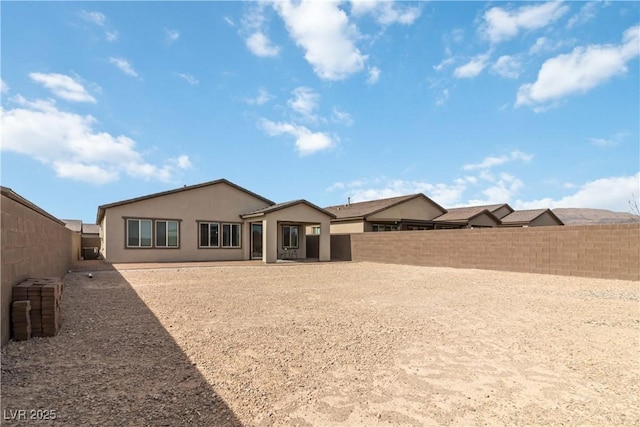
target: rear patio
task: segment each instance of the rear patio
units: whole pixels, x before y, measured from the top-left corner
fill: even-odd
[[[199,265],[116,265],[109,271],[95,271],[91,280],[84,271],[65,275],[64,325],[57,337],[9,343],[2,352],[2,409],[55,409],[58,422],[67,425],[219,425],[394,425],[553,424],[635,425],[639,424],[640,282],[489,271],[364,263],[265,264],[248,262]]]

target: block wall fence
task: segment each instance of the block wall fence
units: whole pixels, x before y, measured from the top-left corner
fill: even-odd
[[[29,277],[61,277],[65,274],[72,262],[72,236],[73,232],[65,227],[64,223],[7,189],[3,188],[0,201],[1,215],[1,240],[2,250],[0,254],[1,298],[1,340],[3,347],[10,338],[10,308],[13,285]]]
[[[414,265],[495,270],[630,280],[640,281],[640,223],[578,226],[474,229],[364,233],[350,235],[351,260]]]

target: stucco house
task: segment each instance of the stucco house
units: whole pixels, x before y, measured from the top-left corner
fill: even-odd
[[[446,213],[445,209],[422,193],[409,195],[341,205],[326,207],[325,210],[333,214],[335,218],[331,220],[331,234],[355,233],[378,231],[429,230],[440,228],[446,228],[446,222],[436,222],[432,220]]]
[[[319,247],[318,256],[320,261],[330,261],[330,220],[335,216],[305,200],[299,200],[278,204],[224,179],[212,181],[99,206],[96,222],[99,226],[101,241],[100,254],[107,262],[157,262],[239,260],[260,259],[266,262],[275,262],[279,259],[306,259],[306,227],[315,227],[319,232]]]
[[[448,209],[448,212],[434,219],[435,222],[441,222],[449,224],[453,223],[458,225],[461,228],[486,228],[497,227],[500,223],[500,219],[495,216],[486,206],[477,206],[473,207],[468,207],[452,208]]]
[[[546,226],[560,226],[565,224],[549,209],[534,209],[530,210],[518,210],[507,215],[501,219],[501,227],[523,227]]]

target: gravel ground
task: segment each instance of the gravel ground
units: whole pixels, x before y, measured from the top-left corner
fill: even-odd
[[[139,269],[122,264],[112,271],[66,274],[63,305],[64,325],[57,337],[10,343],[2,349],[2,424],[24,424],[55,410],[55,419],[42,424],[73,425],[302,425],[540,425],[545,424],[640,425],[640,282],[592,279],[516,273],[360,263],[342,263],[261,265],[237,263],[233,265],[185,266]]]

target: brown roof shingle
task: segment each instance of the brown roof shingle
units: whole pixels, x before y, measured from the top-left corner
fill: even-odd
[[[559,224],[563,224],[561,220],[549,209],[533,209],[529,210],[517,210],[508,215],[501,219],[502,224],[526,223],[530,223],[542,215],[548,213],[554,217],[558,222]]]
[[[362,218],[376,213],[413,199],[419,197],[423,197],[445,212],[447,211],[432,200],[421,193],[407,195],[361,202],[357,202],[344,205],[338,205],[326,207],[325,209],[336,216],[337,219],[356,218]]]

